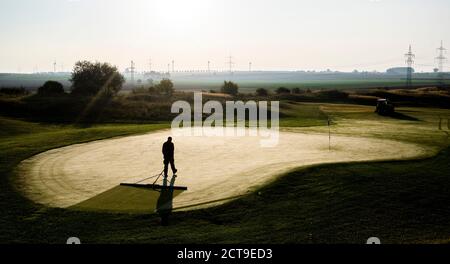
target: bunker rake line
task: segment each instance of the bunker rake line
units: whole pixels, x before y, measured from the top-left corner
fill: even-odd
[[[156,191],[161,192],[160,190],[163,189],[182,190],[187,190],[187,187],[181,186],[176,186],[168,185],[170,186],[156,184],[161,177],[164,173],[164,169],[158,174],[156,174],[138,181],[134,183],[122,183],[119,185],[124,186],[125,186],[141,188],[151,188]],[[156,178],[152,184],[142,184],[144,181],[155,178]],[[176,175],[172,176],[176,178]]]

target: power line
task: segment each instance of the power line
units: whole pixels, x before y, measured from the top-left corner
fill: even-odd
[[[227,63],[229,67],[229,73],[232,74],[233,72],[233,66],[235,63],[233,62],[233,58],[234,57],[230,56],[228,58],[228,63]]]
[[[131,74],[131,84],[134,85],[134,80],[135,68],[135,64],[133,60],[131,62],[130,72]]]
[[[444,63],[445,63],[447,59],[444,55],[444,54],[446,50],[443,46],[443,41],[441,41],[441,46],[437,49],[439,54],[438,53],[438,57],[434,58],[437,60],[438,64],[438,70],[440,73],[444,72]]]
[[[412,49],[410,44],[409,47],[409,51],[405,55],[407,67],[406,85],[409,89],[412,85],[412,72],[413,68],[412,68],[414,61],[415,56],[412,52]]]

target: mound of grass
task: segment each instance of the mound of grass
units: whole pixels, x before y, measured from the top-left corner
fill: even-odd
[[[28,134],[26,133],[40,132],[49,130],[49,126],[43,126],[37,123],[33,123],[19,120],[15,119],[0,117],[0,137],[6,137],[11,135]]]
[[[280,127],[297,127],[318,126],[322,126],[327,125],[327,115],[323,113],[318,104],[311,104],[291,102],[283,102],[280,106]]]

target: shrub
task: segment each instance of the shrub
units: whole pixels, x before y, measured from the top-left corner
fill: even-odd
[[[92,96],[99,94],[110,96],[116,94],[122,87],[122,86],[125,81],[124,77],[119,73],[117,68],[107,63],[92,63],[88,61],[78,61],[75,65],[71,78],[72,86],[72,94]]]
[[[63,85],[61,83],[54,81],[46,81],[44,85],[38,88],[38,95],[45,96],[47,96],[60,95],[65,93]]]
[[[158,94],[158,93],[155,87],[154,86],[150,86],[148,89],[148,91],[149,93],[154,95],[157,94]]]
[[[322,91],[318,94],[319,98],[332,99],[338,100],[347,99],[349,96],[349,94],[345,92],[336,90],[325,90],[327,91]]]
[[[16,96],[27,95],[29,93],[25,88],[21,87],[19,88],[0,88],[0,94]]]
[[[279,94],[289,94],[290,92],[290,90],[284,87],[280,87],[276,89],[276,93]]]
[[[233,95],[234,96],[238,94],[238,89],[239,89],[237,84],[236,84],[231,81],[224,81],[224,83],[222,87],[221,88],[221,92],[227,94]]]
[[[258,88],[256,91],[256,95],[261,96],[266,96],[268,95],[268,91],[266,89],[262,88]]]
[[[156,89],[157,93],[163,94],[170,97],[171,96],[172,96],[174,91],[174,87],[173,82],[169,79],[162,79],[159,84],[158,83],[155,87],[155,91]]]
[[[301,94],[305,92],[299,88],[293,88],[292,91],[293,94]]]
[[[134,94],[142,94],[149,93],[149,90],[142,86],[141,87],[137,87],[132,89],[131,93]]]

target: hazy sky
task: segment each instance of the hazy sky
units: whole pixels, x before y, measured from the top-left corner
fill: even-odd
[[[134,59],[138,70],[148,70],[151,57],[153,70],[165,70],[173,58],[177,69],[207,69],[207,60],[211,61],[211,69],[227,69],[227,57],[232,54],[236,70],[246,70],[251,60],[254,70],[290,70],[329,69],[350,71],[354,69],[383,70],[391,66],[403,66],[408,45],[412,44],[418,70],[430,70],[435,66],[436,49],[442,40],[450,49],[450,0],[226,0],[0,0],[0,72],[14,72],[51,71],[55,59],[59,69],[70,70],[75,61],[83,59],[109,62],[124,70]]]

